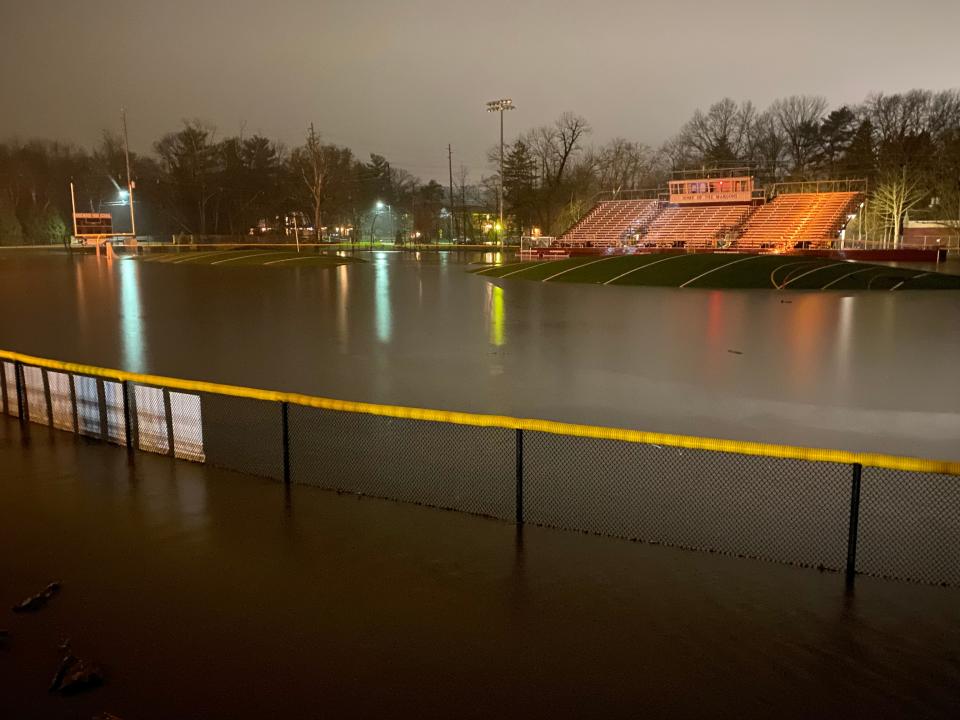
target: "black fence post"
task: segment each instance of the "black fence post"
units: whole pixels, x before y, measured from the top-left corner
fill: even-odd
[[[290,472],[289,449],[288,405],[284,400],[281,405],[282,435],[282,468],[283,482],[289,486],[291,476]]]
[[[74,374],[70,373],[69,376],[70,401],[71,405],[71,418],[73,429],[76,434],[80,434],[79,418],[76,389],[76,382]]]
[[[124,423],[124,434],[126,447],[129,452],[133,450],[132,434],[130,404],[130,393],[129,382],[123,379],[122,384],[123,403]]]
[[[852,477],[847,549],[846,568],[846,578],[848,583],[852,582],[856,572],[856,560],[858,533],[859,512],[861,488],[862,465],[857,463],[852,465]]]
[[[26,412],[26,402],[22,362],[16,361],[14,367],[18,414],[21,423],[27,423]]]
[[[176,457],[175,442],[175,437],[172,414],[172,406],[169,389],[163,387],[162,394],[166,424],[168,447],[168,455],[171,457]]]
[[[516,523],[521,526],[524,522],[524,507],[523,484],[523,429],[516,429],[516,469],[515,473],[516,487],[516,499],[515,503],[516,513]]]

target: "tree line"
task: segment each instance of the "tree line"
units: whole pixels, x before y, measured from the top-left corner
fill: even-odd
[[[442,208],[449,194],[437,181],[422,182],[376,153],[362,161],[348,148],[325,142],[311,124],[301,145],[291,148],[261,135],[218,137],[214,127],[193,119],[154,142],[152,155],[130,154],[139,235],[245,235],[261,229],[271,233],[285,232],[285,224],[294,213],[301,219],[300,227],[307,236],[316,227],[326,228],[328,238],[339,228],[354,227],[360,232],[371,225],[371,214],[378,204],[394,208],[407,219],[411,230],[421,230],[424,236],[436,236],[440,231]],[[72,144],[43,140],[0,142],[0,244],[61,242],[70,235],[71,210],[70,183],[74,182],[78,212],[104,212],[126,203],[126,160],[121,136],[106,130],[91,153]],[[116,212],[113,217],[123,224],[126,212]],[[116,232],[130,229],[113,225]]]
[[[778,99],[765,108],[727,98],[695,111],[674,136],[658,147],[619,137],[599,145],[590,143],[592,129],[586,117],[565,112],[555,122],[521,131],[505,148],[503,180],[508,234],[559,234],[589,210],[599,193],[659,188],[678,170],[747,167],[763,183],[833,179],[866,179],[869,197],[861,231],[879,242],[896,242],[906,217],[923,215],[960,226],[960,91],[913,90],[902,93],[869,95],[862,103],[831,108],[823,97],[802,95]],[[429,239],[453,236],[475,240],[491,230],[480,218],[496,212],[499,177],[499,146],[488,153],[491,172],[472,185],[467,168],[460,167],[453,183],[424,182],[377,154],[361,160],[350,148],[327,142],[313,125],[307,127],[302,143],[292,148],[258,134],[219,137],[214,126],[192,119],[153,142],[151,154],[131,154],[140,234],[243,235],[262,225],[276,233],[293,213],[309,228],[325,228],[325,239],[337,239],[349,226],[355,238],[375,229],[377,207],[388,206],[393,216],[403,219],[392,228]],[[67,143],[45,140],[0,142],[0,244],[61,242],[70,234],[70,181],[76,183],[78,211],[100,211],[115,204],[126,183],[126,166],[121,137],[108,131],[91,151]]]
[[[795,181],[864,179],[869,192],[863,231],[878,242],[893,242],[899,235],[907,213],[947,222],[960,230],[960,91],[911,90],[902,94],[873,94],[860,104],[831,108],[823,97],[803,95],[778,99],[763,111],[748,101],[738,103],[728,97],[695,112],[674,136],[657,148],[619,137],[599,146],[588,144],[591,127],[585,118],[568,112],[555,122],[523,132],[506,148],[503,174],[507,210],[522,228],[539,227],[545,235],[560,233],[588,211],[598,193],[663,187],[675,171],[722,168],[747,168],[764,184]],[[489,152],[490,163],[498,162],[498,148]]]

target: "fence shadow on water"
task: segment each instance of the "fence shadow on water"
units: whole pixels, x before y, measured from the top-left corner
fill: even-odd
[[[30,422],[144,451],[213,465],[286,482],[455,510],[500,519],[843,572],[849,582],[858,573],[933,584],[960,585],[960,463],[680,436],[494,416],[367,404],[121,372],[0,351],[0,411]]]

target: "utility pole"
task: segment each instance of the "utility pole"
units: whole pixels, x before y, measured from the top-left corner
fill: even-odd
[[[449,195],[450,201],[448,211],[449,209],[449,219],[450,241],[453,242],[454,236],[454,203],[453,186],[452,163],[452,148],[450,144],[448,144],[448,158],[449,180]]]
[[[73,230],[73,236],[77,237],[76,205],[74,184],[71,179],[70,186],[71,202],[72,208]]]
[[[128,140],[128,132],[125,108],[121,108],[122,121],[127,182],[128,198],[130,211],[131,229],[132,238],[136,238],[135,220],[134,213],[134,194],[133,196],[134,185],[131,178],[131,173]]]

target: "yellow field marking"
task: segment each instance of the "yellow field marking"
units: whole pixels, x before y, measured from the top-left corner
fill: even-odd
[[[559,435],[637,443],[670,447],[819,462],[851,464],[905,471],[960,475],[960,462],[806,447],[650,432],[627,429],[567,423],[546,420],[357,402],[306,395],[135,373],[59,361],[8,351],[0,350],[0,359],[61,371],[178,390],[207,393],[272,402],[285,402],[302,406],[335,411],[490,428],[517,429]]]
[[[615,255],[606,257],[588,262],[579,264],[543,279],[541,282],[545,282],[577,269],[591,265],[618,257],[624,257],[621,255]]]
[[[280,254],[288,251],[275,251],[269,252],[261,252],[224,259],[210,263],[212,265],[224,264],[224,263],[261,256],[266,256]]]
[[[604,285],[608,285],[623,277],[627,276],[634,272],[647,268],[660,263],[686,256],[687,255],[673,255],[669,257],[660,259],[653,262],[647,263],[623,273],[603,283]]]
[[[846,260],[842,262],[834,263],[825,265],[821,265],[806,272],[800,274],[785,281],[783,285],[781,285],[779,289],[784,289],[793,282],[821,270],[846,264]]]
[[[845,279],[861,273],[869,271],[879,269],[875,266],[871,266],[864,268],[860,269],[842,276],[828,283],[821,288],[822,291],[841,281]]]
[[[752,255],[747,257],[736,260],[711,269],[685,282],[678,287],[682,288],[685,287],[691,283],[705,276],[722,269],[736,264],[761,257],[760,255]]]

